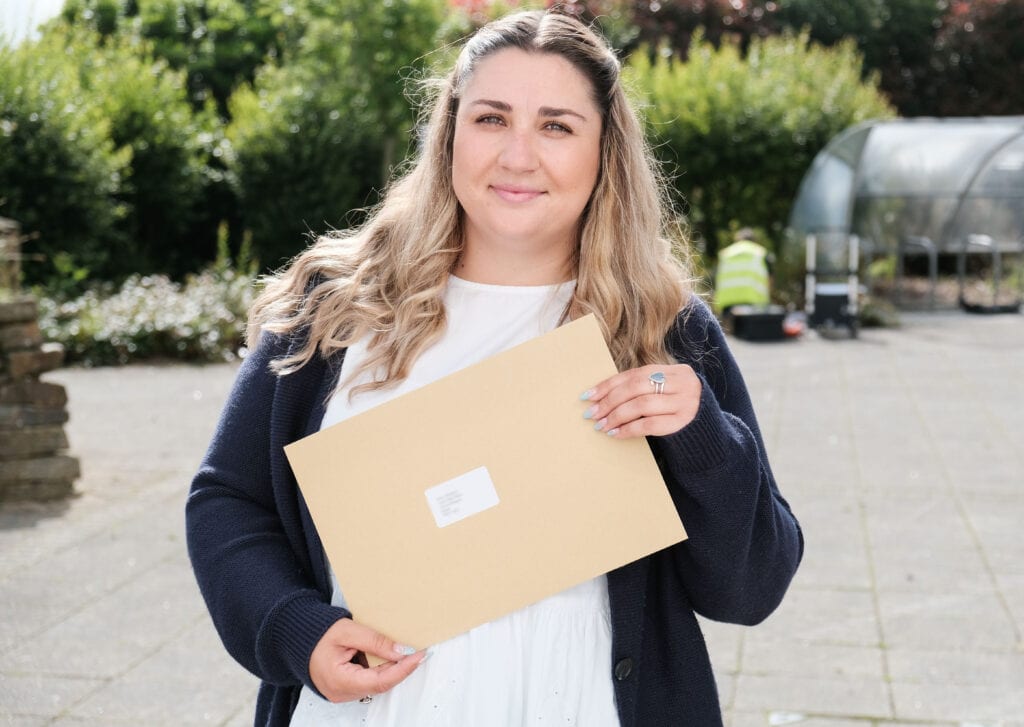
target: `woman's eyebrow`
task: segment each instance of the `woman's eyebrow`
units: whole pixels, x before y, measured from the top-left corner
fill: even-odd
[[[508,103],[496,100],[484,99],[479,99],[472,102],[469,106],[483,105],[505,112],[511,112],[512,108]]]
[[[587,118],[582,114],[571,109],[543,106],[538,111],[539,115],[546,118],[558,117],[567,115],[576,117],[583,121],[587,121]],[[471,102],[469,106],[483,105],[507,113],[512,111],[512,106],[505,102],[497,100],[487,99],[478,99]]]
[[[587,121],[587,118],[582,114],[573,110],[564,108],[542,107],[539,110],[539,115],[545,117],[555,117],[568,115],[576,117],[583,121]]]

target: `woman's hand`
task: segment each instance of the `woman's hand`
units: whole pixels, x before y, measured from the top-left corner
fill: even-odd
[[[702,388],[701,382],[690,366],[683,364],[669,365],[650,365],[628,370],[606,379],[584,393],[581,398],[590,403],[583,416],[594,421],[594,428],[618,439],[674,434],[691,422],[697,414]],[[659,373],[663,374],[664,382],[659,391],[651,376]]]
[[[324,697],[333,703],[357,700],[388,691],[407,677],[426,657],[426,652],[415,653],[414,649],[396,644],[390,639],[345,617],[333,624],[325,633],[312,652],[310,659],[310,676],[315,686]],[[377,667],[367,667],[354,660],[360,651],[387,660]]]

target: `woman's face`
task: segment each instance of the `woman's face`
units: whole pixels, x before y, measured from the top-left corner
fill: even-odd
[[[563,264],[571,256],[580,217],[596,184],[600,165],[601,114],[592,97],[592,83],[569,62],[557,55],[506,49],[494,53],[479,62],[462,93],[455,126],[452,175],[454,191],[464,211],[467,254],[533,260],[558,256]]]

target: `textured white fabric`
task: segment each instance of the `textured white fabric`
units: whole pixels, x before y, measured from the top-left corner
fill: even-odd
[[[305,687],[291,722],[292,727],[516,727],[527,725],[618,727],[611,676],[611,635],[606,578],[602,576],[432,647],[430,659],[397,687],[365,704],[354,702],[330,704]],[[394,389],[361,393],[349,401],[348,392],[353,385],[368,380],[369,372],[350,382],[330,400],[321,427],[326,427],[555,328],[573,291],[573,284],[522,287],[478,284],[451,277],[445,296],[448,325],[442,339],[419,356],[408,379]],[[362,341],[347,350],[341,377],[365,360],[366,344]],[[345,605],[342,590],[332,570],[333,604]]]

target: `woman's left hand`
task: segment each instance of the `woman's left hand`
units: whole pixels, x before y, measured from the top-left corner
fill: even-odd
[[[624,371],[601,382],[581,396],[589,405],[584,414],[585,418],[594,422],[594,428],[618,439],[674,434],[691,422],[697,414],[702,388],[701,382],[691,367],[685,364],[651,365]],[[660,373],[664,375],[664,383],[659,392],[651,376]]]

